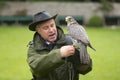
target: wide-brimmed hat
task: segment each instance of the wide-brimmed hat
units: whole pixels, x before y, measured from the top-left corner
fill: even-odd
[[[33,17],[33,21],[29,26],[29,30],[34,31],[35,31],[36,25],[37,25],[43,22],[51,19],[55,19],[57,15],[57,14],[53,16],[51,16],[48,12],[44,11],[40,12],[34,15]]]

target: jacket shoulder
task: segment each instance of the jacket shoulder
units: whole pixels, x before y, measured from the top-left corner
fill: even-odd
[[[34,42],[33,41],[29,41],[27,45],[27,47],[33,45]]]

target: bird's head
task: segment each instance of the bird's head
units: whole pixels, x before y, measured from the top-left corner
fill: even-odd
[[[65,19],[66,22],[69,22],[74,21],[74,18],[71,16],[67,16]]]

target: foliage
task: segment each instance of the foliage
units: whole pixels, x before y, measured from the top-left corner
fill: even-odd
[[[0,10],[4,8],[6,5],[6,3],[4,2],[0,2]]]
[[[98,16],[92,16],[89,20],[89,25],[92,26],[102,26],[103,25],[102,22],[102,18]]]
[[[101,0],[101,7],[100,5],[99,10],[101,10],[103,12],[104,16],[110,14],[108,13],[114,9],[114,8],[112,3],[106,0]]]
[[[1,16],[1,11],[5,8],[9,7],[9,5],[7,5],[4,1],[0,1],[0,14]]]
[[[112,4],[111,3],[106,1],[107,0],[102,0],[102,3],[103,7],[102,5],[101,10],[105,11],[109,11],[108,12],[112,10],[113,8]]]
[[[9,0],[12,1],[59,1],[70,2],[68,1],[77,2],[75,1],[80,2],[101,2],[101,0]],[[120,2],[120,0],[109,0],[107,1],[114,2]],[[10,1],[8,0],[0,0],[4,2],[5,1]]]
[[[27,9],[23,9],[21,10],[17,10],[14,14],[14,16],[26,16],[27,14]]]

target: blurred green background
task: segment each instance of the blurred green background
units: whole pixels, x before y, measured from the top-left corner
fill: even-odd
[[[80,75],[80,80],[120,80],[120,75],[119,77],[120,71],[120,62],[119,64],[120,56],[120,46],[119,48],[120,42],[120,12],[119,8],[120,0],[0,0],[0,62],[1,60],[0,67],[0,80],[30,80],[32,77],[29,67],[26,60],[27,58],[27,52],[28,46],[27,48],[28,42],[32,40],[34,32],[28,30],[27,26],[32,20],[33,14],[37,13],[36,12],[45,10],[50,12],[53,15],[59,12],[59,16],[57,18],[57,24],[62,25],[66,25],[65,18],[65,16],[70,15],[74,16],[78,22],[82,25],[86,25],[86,27],[85,28],[88,34],[91,43],[96,50],[96,51],[91,50],[93,49],[88,48],[89,53],[93,61],[93,70],[87,74],[85,75]],[[65,33],[67,33],[66,28],[67,27],[62,27]],[[104,27],[107,26],[109,27]]]
[[[120,28],[101,27],[100,28],[90,27],[85,27],[85,28],[88,34],[90,40],[93,46],[95,47],[96,51],[91,50],[93,49],[88,48],[89,54],[90,54],[93,61],[93,70],[87,74],[86,75],[82,75],[80,76],[80,80],[116,80],[120,80],[120,75],[119,77],[120,71],[120,66],[119,62],[120,58],[120,50],[119,46],[120,38]],[[0,26],[0,62],[1,60],[0,67],[0,80],[30,80],[32,76],[31,75],[28,65],[26,61],[27,55],[27,49],[28,49],[27,45],[30,40],[31,42],[34,32],[27,30],[29,29],[25,26]],[[65,33],[67,33],[65,27],[63,27]]]

